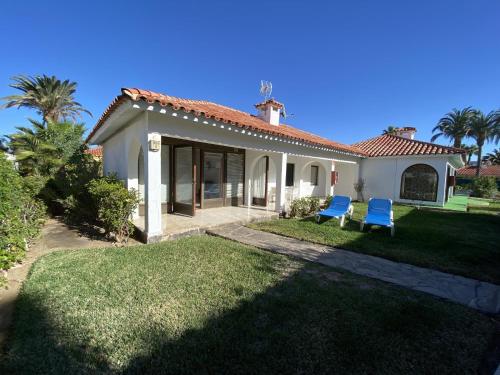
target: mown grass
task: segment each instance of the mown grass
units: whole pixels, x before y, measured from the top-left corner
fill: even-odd
[[[423,208],[419,209],[410,206],[394,205],[394,217],[396,228],[396,237],[390,238],[389,229],[374,227],[362,233],[359,228],[360,219],[366,214],[367,203],[354,203],[354,217],[344,228],[340,228],[336,219],[316,224],[313,218],[276,220],[249,225],[253,228],[300,239],[338,247],[402,262],[444,271],[500,284],[500,215],[482,212],[475,213],[449,212],[444,210]]]
[[[94,249],[53,253],[38,260],[23,287],[16,308],[14,325],[4,356],[0,361],[0,372],[6,374],[27,373],[75,374],[90,373],[332,373],[476,373],[495,325],[490,319],[470,309],[337,270],[262,251],[218,238],[202,236],[159,244],[119,249]]]

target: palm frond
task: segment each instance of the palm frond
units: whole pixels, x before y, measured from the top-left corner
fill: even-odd
[[[91,112],[86,109],[79,103],[75,100],[74,96],[77,86],[76,82],[66,80],[62,81],[54,76],[49,76],[45,75],[39,76],[26,76],[20,75],[12,77],[12,82],[9,86],[23,93],[19,95],[12,95],[2,98],[3,103],[0,108],[23,107],[34,109],[43,117],[44,122],[70,119],[75,121],[85,113],[92,116]]]

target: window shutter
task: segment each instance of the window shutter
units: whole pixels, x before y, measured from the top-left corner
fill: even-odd
[[[231,153],[227,153],[227,170],[226,193],[226,198],[231,199],[231,204],[235,205],[243,203],[244,185],[244,158],[243,154]]]

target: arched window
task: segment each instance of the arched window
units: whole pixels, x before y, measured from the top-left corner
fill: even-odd
[[[426,201],[437,201],[438,178],[438,174],[434,168],[425,164],[416,164],[407,168],[403,173],[401,179],[401,185],[400,198],[402,199]]]

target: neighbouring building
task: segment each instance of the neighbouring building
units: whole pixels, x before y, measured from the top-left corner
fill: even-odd
[[[250,210],[286,211],[290,202],[295,198],[307,196],[324,197],[335,194],[349,195],[358,200],[354,185],[360,179],[365,179],[364,197],[386,197],[400,202],[443,205],[451,194],[455,170],[463,166],[465,155],[463,150],[413,140],[415,128],[402,128],[399,135],[385,135],[352,145],[341,144],[281,123],[282,104],[271,98],[257,105],[255,115],[208,101],[185,99],[134,88],[125,88],[106,110],[88,137],[88,143],[102,146],[103,168],[105,173],[115,173],[128,187],[139,191],[141,203],[134,217],[144,223],[140,226],[148,243],[161,239],[169,226],[175,226],[177,221],[215,207],[245,207]]]
[[[457,170],[457,181],[461,184],[468,184],[472,183],[473,179],[476,178],[476,166],[469,165],[464,167]],[[482,176],[494,177],[496,180],[498,188],[500,189],[500,165],[485,165],[481,166],[479,175]]]
[[[416,129],[410,127],[398,128],[395,135],[386,134],[352,145],[366,152],[367,157],[362,161],[360,175],[366,182],[366,195],[370,197],[386,197],[398,202],[436,205],[443,206],[452,194],[455,183],[457,169],[461,168],[465,162],[465,150],[414,140]]]
[[[91,155],[95,161],[96,160],[101,161],[103,153],[101,145],[97,147],[94,147],[86,149],[84,152],[87,154]]]
[[[494,177],[500,180],[500,165],[481,165],[479,176],[487,176]],[[457,172],[457,177],[472,178],[476,177],[476,173],[477,169],[476,166],[467,166],[460,168]]]

